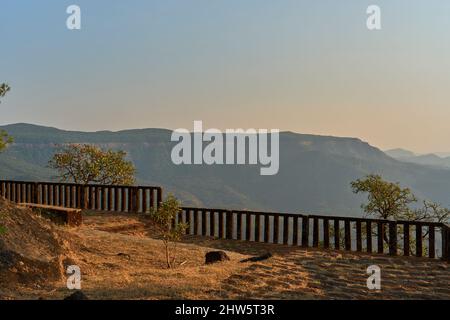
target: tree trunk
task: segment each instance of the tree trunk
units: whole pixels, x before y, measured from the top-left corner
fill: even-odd
[[[165,246],[166,256],[166,260],[167,266],[170,270],[171,267],[170,256],[169,250],[169,247],[168,242]]]

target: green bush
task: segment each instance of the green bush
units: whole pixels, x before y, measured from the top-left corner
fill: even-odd
[[[180,222],[174,227],[174,222],[177,215],[181,210],[181,204],[173,195],[169,195],[166,200],[161,203],[158,209],[151,210],[150,216],[155,223],[161,234],[161,238],[164,244],[167,267],[171,269],[175,262],[175,254],[171,251],[175,251],[176,247],[176,242],[180,241],[182,236],[188,227],[188,224]],[[173,253],[173,257],[171,257],[171,253]],[[171,244],[173,244],[172,249]]]

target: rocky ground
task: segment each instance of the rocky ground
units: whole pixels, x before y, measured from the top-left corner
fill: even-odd
[[[37,218],[39,229],[43,228],[51,235],[49,239],[42,239],[41,235],[16,229],[23,241],[29,241],[32,255],[16,245],[12,245],[13,234],[9,233],[8,240],[0,240],[0,252],[15,252],[19,257],[8,265],[0,261],[1,297],[5,299],[60,299],[72,293],[66,287],[66,280],[63,270],[68,261],[80,266],[82,274],[82,290],[90,299],[450,299],[450,272],[448,263],[426,259],[395,257],[314,250],[306,250],[284,246],[209,239],[188,236],[177,247],[176,269],[166,269],[161,241],[157,237],[149,220],[139,216],[127,215],[85,213],[85,224],[79,228],[53,227]],[[369,265],[378,265],[381,269],[381,291],[368,290],[366,286],[367,275],[366,270]],[[232,260],[210,265],[204,265],[205,253],[212,250],[224,250]],[[240,263],[242,259],[262,254],[268,252],[273,253],[273,257],[265,261]],[[33,261],[46,267],[32,271]],[[43,250],[43,257],[37,256],[35,250]],[[20,262],[29,267],[20,269]],[[34,235],[39,240],[32,244]],[[22,283],[19,278],[29,279]]]

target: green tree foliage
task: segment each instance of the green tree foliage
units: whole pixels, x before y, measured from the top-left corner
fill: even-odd
[[[450,223],[450,210],[441,206],[440,204],[430,201],[424,200],[421,208],[407,210],[401,219],[416,221],[446,223],[446,224]]]
[[[382,219],[398,219],[404,216],[408,209],[409,204],[416,202],[417,200],[409,188],[402,188],[399,183],[394,183],[383,180],[381,176],[377,175],[368,175],[367,177],[351,182],[351,186],[354,193],[359,193],[363,192],[368,194],[368,202],[362,205],[362,209],[368,214],[374,215]]]
[[[105,151],[95,146],[87,144],[71,144],[63,147],[61,151],[54,154],[49,163],[49,167],[57,170],[62,181],[66,181],[83,184],[95,183],[96,184],[119,185],[132,185],[135,180],[134,175],[136,170],[132,162],[125,160],[126,152],[109,150]]]
[[[183,235],[188,227],[189,225],[180,221],[174,226],[175,217],[181,210],[181,204],[173,195],[169,195],[166,200],[162,202],[158,209],[152,210],[151,217],[159,230],[164,245],[167,267],[170,268],[175,265],[175,253],[172,258],[171,255],[176,248],[176,243],[181,240],[182,235]]]
[[[421,221],[425,222],[450,223],[450,210],[441,206],[440,204],[430,201],[424,199],[422,207],[411,208],[410,206],[418,201],[409,188],[402,188],[399,183],[394,183],[383,180],[381,176],[377,175],[369,175],[364,178],[352,182],[351,186],[354,193],[367,193],[367,202],[361,206],[367,215],[373,215],[377,218],[381,219],[396,220]],[[386,228],[383,229],[383,237],[386,247],[389,241]],[[410,246],[411,254],[415,249],[415,241],[410,235]],[[398,232],[401,238],[403,237],[403,227],[399,226]],[[422,235],[424,240],[428,238],[428,230]]]
[[[4,83],[3,83],[1,84],[0,85],[0,97],[4,97],[9,90],[10,92],[10,88],[8,84]]]
[[[4,150],[8,144],[12,143],[12,139],[4,130],[0,130],[0,151]],[[10,92],[10,88],[7,84],[3,83],[1,84],[0,85],[0,98],[4,97],[9,90]],[[1,104],[1,99],[0,102]]]

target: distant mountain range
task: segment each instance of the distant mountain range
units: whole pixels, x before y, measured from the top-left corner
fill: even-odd
[[[413,152],[403,149],[394,149],[385,151],[386,154],[396,159],[404,162],[413,163],[431,166],[450,169],[450,156],[441,156],[437,154],[428,154],[418,155]]]
[[[5,179],[38,180],[55,180],[55,173],[45,166],[60,143],[93,143],[101,147],[125,150],[138,169],[137,178],[139,184],[160,185],[180,198],[184,205],[223,208],[232,208],[355,216],[361,215],[360,205],[365,197],[351,193],[350,182],[371,173],[377,173],[389,180],[399,182],[405,186],[411,187],[418,197],[430,199],[450,207],[450,170],[444,168],[399,161],[359,139],[309,135],[286,132],[280,133],[280,170],[276,176],[260,176],[259,166],[239,165],[228,166],[188,165],[177,166],[172,163],[170,155],[174,143],[170,141],[171,130],[161,129],[145,129],[114,132],[105,131],[97,132],[77,132],[27,124],[16,124],[0,127],[14,137],[15,143],[0,155],[0,178]]]

